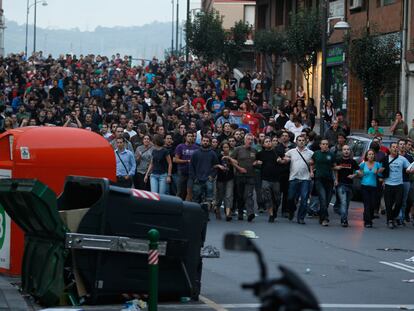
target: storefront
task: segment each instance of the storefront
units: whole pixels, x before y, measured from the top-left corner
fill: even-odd
[[[333,103],[334,108],[338,111],[342,111],[346,115],[347,105],[347,75],[345,63],[345,50],[343,44],[328,47],[327,54],[327,88],[329,96]]]

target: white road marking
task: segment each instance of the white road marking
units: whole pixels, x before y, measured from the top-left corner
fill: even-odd
[[[199,297],[200,301],[201,301],[207,305],[211,308],[217,311],[228,311],[227,309],[211,300],[201,295],[199,295]]]
[[[409,305],[399,304],[321,304],[320,306],[323,308],[334,308],[351,309],[355,308],[360,309],[395,309],[402,310],[400,309],[410,310],[414,310],[414,306],[413,304]]]
[[[399,310],[403,309],[408,310],[414,310],[414,304],[408,304],[407,305],[401,304],[320,304],[321,308],[326,309],[367,309],[386,310],[390,309]],[[210,306],[202,304],[190,304],[186,305],[182,304],[180,305],[159,305],[159,309],[163,309],[170,310],[172,309],[183,310],[187,309],[192,310],[207,310],[212,308]],[[261,305],[257,303],[241,303],[239,304],[224,304],[218,305],[221,309],[215,309],[213,310],[234,309],[258,309]]]
[[[260,307],[260,303],[246,303],[224,304],[219,304],[212,302],[220,309],[216,309],[206,304],[195,304],[191,303],[185,304],[159,304],[157,309],[164,310],[208,310],[245,309],[256,309],[256,310]],[[387,310],[391,309],[398,310],[404,309],[405,310],[414,310],[414,304],[340,304],[326,303],[324,304],[320,304],[321,308],[326,309],[368,309]],[[82,306],[82,310],[119,310],[123,307],[120,305],[102,305],[98,306]],[[79,310],[79,307],[70,307],[68,308],[63,308],[43,309],[46,310],[60,310],[64,311],[71,310]]]
[[[408,266],[397,262],[389,263],[391,262],[380,261],[380,263],[386,265],[402,270],[412,273],[414,273],[414,267]],[[406,266],[408,267],[405,267]]]
[[[397,262],[393,262],[393,263],[403,267],[407,267],[406,268],[414,270],[414,267],[403,263]]]

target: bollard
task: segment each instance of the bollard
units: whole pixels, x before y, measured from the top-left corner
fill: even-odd
[[[157,311],[158,293],[158,250],[159,232],[155,229],[151,229],[148,233],[148,237],[150,242],[149,245],[148,261],[149,269],[149,296],[148,311]]]

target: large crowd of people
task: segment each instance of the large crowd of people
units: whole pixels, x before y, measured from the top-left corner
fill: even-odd
[[[276,217],[285,217],[300,224],[305,224],[306,216],[317,217],[322,226],[329,226],[329,210],[331,198],[335,197],[334,211],[339,213],[342,227],[348,227],[348,210],[354,190],[354,179],[360,178],[364,210],[362,217],[366,228],[372,227],[374,219],[386,213],[386,224],[391,229],[411,221],[411,210],[414,200],[414,193],[412,173],[414,129],[409,130],[399,111],[391,130],[400,139],[387,148],[380,143],[384,132],[374,118],[368,131],[373,140],[361,163],[354,161],[351,148],[346,142],[350,127],[343,113],[335,109],[331,100],[326,100],[320,119],[325,129],[321,136],[314,129],[317,118],[317,109],[312,98],[300,87],[293,93],[286,84],[273,89],[271,78],[265,73],[246,73],[237,79],[226,65],[221,63],[204,64],[196,59],[188,63],[172,57],[160,62],[156,58],[131,67],[130,58],[114,55],[110,58],[92,55],[63,55],[56,59],[51,56],[45,57],[40,52],[27,59],[17,54],[0,60],[0,132],[26,126],[60,126],[87,129],[103,136],[115,150],[117,185],[173,195],[208,205],[218,219],[253,221],[258,212],[268,212],[268,222],[274,222]],[[384,196],[385,209],[381,208],[381,196]]]

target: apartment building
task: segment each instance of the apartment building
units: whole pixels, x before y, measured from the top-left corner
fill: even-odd
[[[290,13],[303,9],[320,8],[322,1],[329,3],[329,9],[328,28],[332,30],[328,41],[327,52],[326,84],[327,92],[334,103],[335,108],[342,111],[346,114],[354,129],[363,129],[367,127],[369,118],[368,105],[363,93],[362,85],[349,69],[344,40],[344,30],[334,30],[333,26],[342,19],[348,22],[351,27],[351,40],[356,38],[361,31],[368,28],[382,36],[396,36],[399,40],[402,53],[402,61],[395,66],[400,67],[399,73],[389,78],[377,104],[373,108],[373,116],[379,120],[382,126],[390,126],[396,111],[401,110],[405,113],[406,119],[414,117],[414,91],[408,85],[414,86],[414,77],[406,78],[407,74],[404,51],[413,49],[413,5],[410,0],[256,0],[256,29],[276,28],[283,29],[289,24]],[[292,97],[298,85],[305,86],[306,82],[299,68],[293,64],[287,62],[281,65],[278,75],[278,83],[290,84]],[[320,52],[313,69],[310,81],[310,97],[314,98],[316,103],[320,103],[322,66],[322,57]],[[262,56],[257,62],[259,70],[271,71],[270,61]],[[411,14],[407,14],[407,23],[411,27],[404,32],[404,13],[409,9]],[[406,55],[411,57],[410,68],[414,74],[414,53],[410,51]],[[410,47],[404,45],[403,36],[408,33],[411,40]],[[412,92],[411,102],[409,96]]]
[[[240,20],[242,20],[248,23],[253,26],[255,25],[255,8],[256,0],[202,0],[202,11],[208,11],[213,9],[219,12],[223,17],[223,25],[224,29],[228,30],[235,25],[234,24]]]

